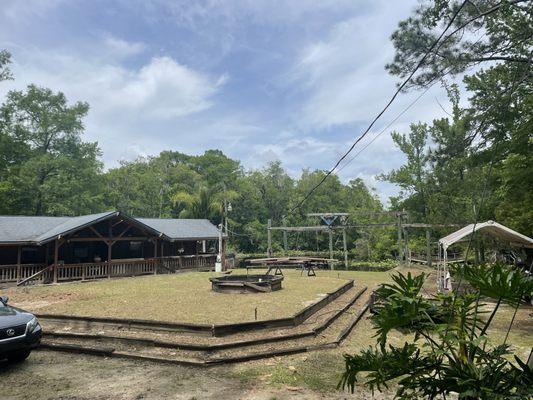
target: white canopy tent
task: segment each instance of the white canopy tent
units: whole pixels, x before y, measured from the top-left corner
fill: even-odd
[[[481,231],[508,243],[513,247],[528,248],[533,248],[533,239],[494,221],[490,220],[482,223],[470,224],[440,239],[439,240],[439,259],[437,275],[437,288],[441,291],[450,289],[450,277],[447,264],[447,249],[453,244],[463,241],[463,239],[477,231]]]

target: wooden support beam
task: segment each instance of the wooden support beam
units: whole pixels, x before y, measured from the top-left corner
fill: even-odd
[[[97,237],[102,238],[103,238],[103,235],[98,232],[93,226],[89,226],[89,229],[94,232],[97,236]]]
[[[288,227],[280,227],[282,226],[274,227],[270,226],[267,230],[278,230],[290,232],[293,231],[297,232],[308,231],[318,231],[337,230],[341,230],[349,228],[372,228],[389,227],[393,227],[397,226],[397,223],[376,223],[374,224],[362,224],[340,225],[336,225],[329,227],[325,225],[308,226]]]
[[[131,224],[127,226],[116,238],[122,238],[128,231],[132,226]]]
[[[111,276],[111,271],[112,251],[112,247],[114,243],[115,242],[109,241],[107,241],[108,250],[107,259],[108,278],[112,277]],[[109,221],[108,226],[108,237],[112,239],[113,233],[113,226],[111,221]]]
[[[97,238],[93,237],[83,238],[78,238],[76,237],[68,239],[67,242],[97,242],[101,241],[106,242],[129,241],[144,241],[149,240],[149,238],[144,236],[136,236],[134,237],[107,237]]]
[[[343,235],[343,244],[344,258],[345,268],[347,271],[348,267],[348,259],[347,242],[346,229],[345,229],[342,231]]]
[[[16,271],[17,276],[16,277],[18,283],[21,279],[21,245],[17,246],[17,273]]]
[[[330,229],[328,233],[329,235],[329,245],[330,259],[333,259],[333,230]],[[330,263],[330,269],[333,269],[333,263]]]
[[[319,231],[336,230],[364,228],[371,228],[394,227],[398,227],[398,222],[391,222],[389,223],[381,223],[359,224],[340,225],[336,225],[329,227],[325,225],[307,226],[297,226],[293,227],[281,226],[273,227],[271,226],[267,229],[272,230],[278,230],[290,232],[293,231],[297,232],[298,231]],[[403,228],[426,228],[449,227],[456,227],[460,225],[454,224],[435,224],[413,223],[402,223]],[[397,218],[400,219],[402,214]]]
[[[59,241],[57,238],[54,242],[54,262],[53,279],[54,283],[57,283],[58,273],[57,269],[58,265],[58,257],[59,245]]]

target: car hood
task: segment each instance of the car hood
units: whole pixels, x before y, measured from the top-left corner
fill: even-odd
[[[30,321],[35,316],[32,314],[16,308],[7,306],[8,307],[0,307],[0,329],[14,326],[24,324]]]

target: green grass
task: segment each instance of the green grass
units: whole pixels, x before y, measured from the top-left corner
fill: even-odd
[[[317,271],[317,277],[300,276],[300,272],[293,270],[286,270],[282,290],[265,294],[226,294],[213,292],[208,278],[215,274],[195,272],[171,275],[163,275],[98,281],[94,282],[65,284],[27,288],[10,288],[7,293],[12,304],[39,313],[63,314],[87,316],[129,318],[181,322],[208,323],[228,323],[254,320],[256,307],[258,312],[258,319],[278,318],[291,316],[311,302],[318,300],[323,294],[333,291],[350,279],[355,279],[357,284],[372,285],[386,278],[386,274],[382,273],[343,271]]]

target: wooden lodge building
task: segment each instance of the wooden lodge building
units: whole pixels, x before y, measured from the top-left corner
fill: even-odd
[[[0,283],[13,282],[20,284],[31,282],[54,282],[173,272],[179,269],[214,269],[220,231],[210,221],[203,219],[174,219],[134,218],[117,211],[103,213],[73,217],[19,216],[0,216]]]

